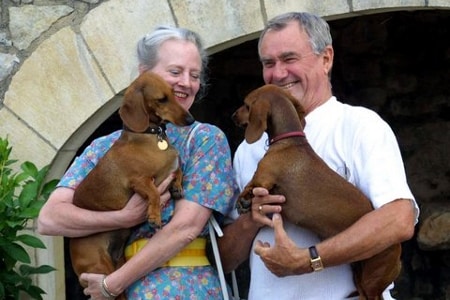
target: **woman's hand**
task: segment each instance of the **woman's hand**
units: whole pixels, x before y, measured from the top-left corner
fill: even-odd
[[[158,187],[157,187],[160,194],[160,203],[161,207],[164,207],[167,201],[171,199],[171,196],[169,190],[168,191],[169,186],[171,183],[175,178],[175,173],[171,173],[168,177],[161,182]]]
[[[271,195],[267,189],[259,187],[253,189],[254,198],[252,200],[252,207],[251,211],[253,220],[261,224],[261,228],[264,224],[273,228],[273,224],[271,218],[273,213],[280,213],[282,209],[281,204],[285,202],[284,196],[280,195]]]
[[[113,298],[107,295],[107,293],[112,293],[119,296],[120,292],[111,290],[111,288],[109,285],[107,291],[104,290],[103,279],[104,281],[105,276],[104,274],[82,273],[80,276],[80,280],[87,283],[87,287],[82,291],[86,296],[90,296],[90,299],[95,300],[110,300]]]
[[[135,193],[126,204],[122,210],[120,216],[121,216],[120,221],[123,227],[130,228],[134,226],[142,223],[146,221],[147,219],[148,201],[141,197],[139,194]]]
[[[138,194],[136,192],[130,199],[122,210],[121,219],[121,224],[126,224],[126,227],[129,228],[142,223],[146,221],[148,217],[147,213],[148,209],[148,202]],[[159,192],[160,196],[160,204],[162,208],[168,200],[170,200],[171,196],[168,190],[170,184],[174,178],[174,174],[170,174],[167,178],[163,180],[157,188]]]

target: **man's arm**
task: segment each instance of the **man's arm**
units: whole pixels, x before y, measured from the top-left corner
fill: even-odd
[[[255,196],[252,200],[252,206],[251,213],[247,213],[239,216],[239,218],[232,223],[223,228],[224,236],[218,239],[218,245],[220,250],[222,263],[225,273],[228,273],[235,269],[248,258],[253,244],[253,240],[261,227],[272,223],[265,215],[266,214],[276,213],[281,211],[281,206],[276,205],[285,201],[284,197],[279,195],[269,195],[268,191],[263,188],[256,188],[252,191]],[[259,206],[264,206],[264,214],[259,211]]]
[[[405,199],[397,199],[365,215],[351,226],[342,232],[317,244],[316,247],[324,266],[328,267],[355,262],[371,257],[392,245],[409,239],[414,235],[415,215],[415,209],[411,200]],[[280,276],[298,275],[311,272],[310,258],[308,249],[297,247],[293,241],[289,238],[283,228],[283,223],[280,215],[274,215],[273,224],[275,231],[275,245],[271,245],[258,241],[255,247],[255,253],[260,255],[265,264],[275,275]]]

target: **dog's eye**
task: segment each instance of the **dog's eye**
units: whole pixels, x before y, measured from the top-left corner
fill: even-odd
[[[158,102],[161,103],[165,103],[169,100],[167,99],[169,98],[166,97],[158,99]]]

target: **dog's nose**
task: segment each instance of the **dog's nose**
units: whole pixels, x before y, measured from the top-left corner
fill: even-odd
[[[237,114],[237,112],[234,112],[231,117],[232,121],[237,125],[238,125]]]

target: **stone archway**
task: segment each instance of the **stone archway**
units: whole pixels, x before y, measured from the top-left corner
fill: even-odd
[[[314,1],[306,1],[300,4],[296,1],[266,1],[248,1],[241,3],[230,1],[199,1],[187,2],[182,0],[164,1],[128,0],[124,1],[110,0],[92,10],[78,27],[65,27],[43,42],[24,63],[13,79],[5,96],[4,105],[0,110],[1,133],[15,132],[10,141],[20,159],[35,161],[39,165],[51,164],[51,177],[60,177],[78,149],[96,128],[118,108],[120,93],[133,78],[135,62],[133,52],[137,39],[157,24],[171,24],[190,28],[200,33],[211,54],[245,41],[256,38],[266,20],[282,12],[294,10],[310,11],[331,19],[389,10],[420,9],[430,8],[431,4],[405,6],[404,1],[393,1],[384,7],[372,7],[364,1],[346,1],[318,4]],[[44,237],[49,251],[38,252],[37,257],[38,262],[54,265],[60,270],[64,269],[62,239]],[[64,294],[64,279],[55,274],[41,279],[41,285],[47,292],[50,299],[61,299]],[[450,6],[442,0],[440,6]],[[434,5],[439,6],[439,1]]]

